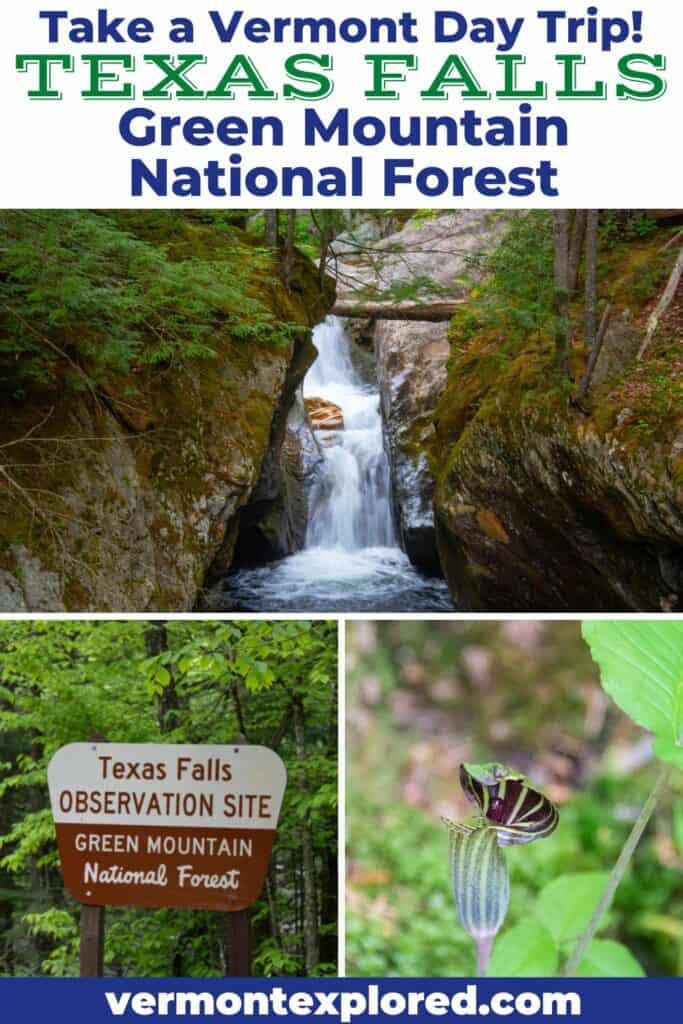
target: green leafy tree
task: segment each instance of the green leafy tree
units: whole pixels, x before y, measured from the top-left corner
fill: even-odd
[[[266,884],[252,911],[255,972],[266,974],[336,973],[336,815],[337,793],[336,686],[337,665],[336,625],[324,622],[40,622],[0,624],[0,939],[0,970],[6,974],[77,974],[78,907],[63,889],[46,787],[46,766],[56,748],[101,733],[113,742],[231,743],[237,738],[274,748],[287,764],[289,780]],[[104,969],[113,974],[210,976],[224,974],[228,967],[220,915],[194,911],[108,908]],[[305,863],[309,868],[309,906],[306,913]]]
[[[179,366],[189,361],[213,358],[222,337],[248,338],[270,344],[291,338],[293,326],[278,320],[261,295],[272,283],[272,255],[219,213],[195,218],[172,211],[145,215],[120,212],[14,210],[0,213],[0,389],[10,397],[21,398],[33,390],[65,387],[96,392],[109,375],[147,366]],[[209,249],[202,232],[215,227]]]

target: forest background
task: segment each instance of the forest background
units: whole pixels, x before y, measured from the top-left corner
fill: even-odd
[[[264,890],[251,912],[254,975],[333,975],[337,973],[337,630],[335,622],[156,621],[0,622],[0,975],[77,975],[78,969],[79,905],[64,892],[46,786],[46,764],[58,747],[102,733],[110,742],[231,743],[239,741],[268,746],[277,751],[287,766],[288,782]],[[105,974],[125,976],[221,976],[230,968],[224,915],[202,911],[107,908],[105,938]]]

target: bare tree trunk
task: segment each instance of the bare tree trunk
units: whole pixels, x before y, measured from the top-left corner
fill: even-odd
[[[575,210],[571,231],[571,239],[569,243],[568,288],[570,296],[576,291],[585,231],[587,222],[587,211],[583,210]]]
[[[571,375],[571,366],[569,342],[569,212],[565,210],[553,211],[554,292],[556,356],[558,366],[569,376]]]
[[[311,218],[319,236],[319,265],[318,269],[319,277],[319,284],[322,289],[327,268],[327,262],[332,242],[335,236],[335,233],[332,226],[332,222],[328,222],[328,218],[321,213],[319,217],[314,211],[310,211]]]
[[[612,311],[612,304],[608,303],[603,314],[595,342],[590,352],[589,360],[576,397],[576,402],[580,407],[586,399],[592,376],[594,370],[601,351]]]
[[[332,930],[332,924],[338,920],[338,855],[331,849],[326,849],[323,854],[320,906],[321,923],[326,928],[320,940],[320,952],[321,960],[325,963],[336,963],[337,959],[338,942],[337,929]]]
[[[239,736],[234,738],[234,742],[239,743],[248,743],[249,739],[242,701],[239,680],[235,676],[230,683],[230,691],[237,721],[239,730]],[[235,649],[231,648],[229,655],[230,662],[234,662],[235,656]]]
[[[303,915],[304,950],[305,971],[307,976],[315,975],[319,962],[319,936],[314,849],[311,829],[306,816],[301,829],[302,847],[303,893],[304,902]],[[294,723],[296,750],[299,769],[299,788],[304,793],[308,792],[306,773],[305,724],[303,701],[298,694],[294,701]]]
[[[269,910],[269,914],[271,935],[278,949],[282,951],[282,936],[277,911],[275,876],[274,864],[270,863],[265,882],[265,889]]]
[[[332,928],[333,923],[338,922],[338,850],[330,844],[323,850],[320,891],[320,919],[323,930],[320,941],[320,956],[323,963],[336,965],[338,957],[338,928]],[[327,742],[330,749],[336,749],[338,738],[338,720],[336,714],[330,718],[327,728]],[[336,679],[334,685],[334,707],[338,707],[338,687]]]
[[[282,274],[285,285],[289,287],[291,280],[293,270],[295,250],[295,235],[297,212],[296,210],[289,210],[287,216],[286,229],[283,259],[283,267]]]
[[[638,360],[642,359],[652,343],[659,321],[666,311],[673,300],[683,275],[683,247],[681,249],[665,289],[649,319],[645,338],[638,353]]]
[[[589,352],[593,349],[596,339],[597,317],[597,241],[599,213],[596,209],[587,212],[586,231],[585,280],[585,345]]]
[[[277,250],[279,245],[279,211],[270,209],[264,211],[265,231],[264,239],[266,247],[270,249]]]
[[[147,623],[144,634],[145,646],[147,657],[155,657],[159,655],[168,648],[167,624],[164,620],[151,621]]]
[[[178,726],[180,702],[172,672],[171,678],[159,697],[157,705],[157,714],[160,732],[163,734],[171,731]],[[154,621],[148,623],[144,635],[146,652],[148,657],[156,657],[168,649],[168,640],[167,625],[165,621]]]

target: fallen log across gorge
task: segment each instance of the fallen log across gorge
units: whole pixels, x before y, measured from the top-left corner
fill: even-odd
[[[337,302],[331,311],[332,315],[350,319],[371,319],[426,322],[448,322],[455,315],[464,300],[460,300],[406,305],[392,305],[379,302],[358,302],[351,300],[342,300]]]

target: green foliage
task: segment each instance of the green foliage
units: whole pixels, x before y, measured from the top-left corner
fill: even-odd
[[[578,971],[578,976],[593,977],[644,977],[644,972],[641,966],[635,958],[626,947],[611,940],[597,939],[590,943]]]
[[[324,253],[326,245],[335,237],[344,231],[346,226],[346,211],[337,209],[335,210],[298,210],[295,225],[294,242],[298,249],[314,262],[317,262]],[[256,211],[250,215],[249,227],[257,237],[262,238],[265,232],[265,220],[263,211]],[[284,221],[288,213],[282,212],[279,219],[280,236],[284,234],[285,226]]]
[[[656,736],[653,745],[653,750],[657,757],[680,769],[683,769],[683,745],[681,745],[680,739],[676,741],[663,736]]]
[[[681,737],[683,726],[683,623],[675,621],[596,621],[584,623],[584,635],[601,670],[602,685],[615,702],[641,726],[653,732],[658,738],[676,745]],[[666,744],[660,744],[658,752],[667,750]],[[673,759],[674,751],[669,750],[669,759]]]
[[[381,289],[369,286],[360,288],[354,293],[359,300],[372,300],[395,304],[399,304],[403,302],[420,302],[449,294],[449,289],[441,285],[431,276],[424,274],[418,274],[405,278],[395,277],[387,288]]]
[[[150,238],[151,215],[141,229],[131,217],[87,211],[0,211],[0,389],[17,398],[33,388],[61,385],[79,390],[105,380],[108,374],[128,372],[132,367],[181,365],[192,360],[211,358],[224,338],[252,338],[270,345],[290,339],[292,326],[278,321],[257,293],[271,282],[269,256],[217,216],[211,252],[186,252],[179,258],[171,251],[166,237],[173,235],[173,218],[181,222],[184,215],[171,210],[155,217],[161,240]]]
[[[105,622],[4,622],[0,627],[0,888],[7,893],[0,901],[0,973],[68,975],[78,973],[78,908],[63,889],[46,785],[46,765],[57,747],[101,733],[113,742],[231,743],[242,733],[248,742],[275,747],[287,766],[289,779],[271,863],[270,901],[264,893],[253,909],[256,969],[264,973],[304,973],[302,920],[298,911],[302,827],[309,827],[313,843],[321,929],[321,972],[335,973],[336,880],[333,870],[337,829],[336,678],[336,627],[334,623],[176,621],[158,626],[139,621]],[[105,955],[106,973],[209,976],[224,973],[220,915],[191,911],[108,908]],[[300,758],[292,726],[292,701],[302,701],[305,729],[305,758]],[[158,653],[151,653],[149,629],[163,631]]]
[[[352,898],[347,918],[348,973],[361,975],[462,976],[475,974],[474,952],[468,934],[458,925],[444,865],[448,853],[437,826],[423,814],[395,809],[378,818],[375,810],[373,829],[364,829],[361,821],[355,820],[356,813],[369,813],[362,805],[352,814],[351,849],[354,864],[377,864],[378,868],[357,869],[356,884],[362,887],[363,904]],[[548,840],[545,854],[541,843],[507,852],[511,876],[511,905],[507,921],[495,940],[488,974],[507,977],[556,976],[575,939],[590,918],[607,878],[605,871],[584,870],[618,852],[618,833],[615,828],[608,844],[602,843],[594,855],[587,855],[577,842],[577,818],[571,814],[554,840]],[[627,894],[621,894],[616,918],[629,917],[629,907],[638,904],[637,885],[645,885],[642,873]],[[633,966],[628,976],[644,973],[633,954],[612,937],[609,941]],[[573,874],[555,875],[562,864],[567,866],[577,861],[583,869]],[[612,915],[603,922],[602,932],[614,935],[615,919]],[[593,973],[589,956],[580,970],[587,977]],[[581,813],[596,805],[584,800]],[[656,894],[666,904],[665,889]],[[569,836],[560,835],[567,828]]]
[[[559,950],[553,936],[537,917],[531,916],[504,932],[495,943],[488,972],[490,976],[515,977],[551,977],[557,974],[559,969]]]
[[[677,421],[683,401],[683,386],[679,380],[662,373],[648,374],[645,385],[648,390],[646,408],[647,417],[641,415],[635,426],[636,432],[646,441],[654,440],[661,429],[661,425],[668,423],[673,419]]]
[[[607,247],[617,245],[623,242],[647,236],[657,229],[657,221],[647,216],[646,210],[625,210],[602,210],[600,218],[600,246]]]
[[[606,872],[593,872],[584,874],[565,875],[554,879],[543,888],[537,898],[535,911],[559,948],[576,939],[586,926],[604,888],[608,876]]]
[[[510,214],[505,233],[498,247],[488,255],[469,258],[470,267],[485,278],[483,284],[472,289],[469,300],[455,318],[452,327],[452,334],[456,342],[467,342],[478,332],[494,333],[511,341],[525,340],[531,335],[538,335],[553,323],[553,258],[551,217],[547,211],[525,211]]]
[[[495,944],[489,974],[495,976],[512,976],[545,977],[557,974],[563,957],[569,952],[573,943],[587,925],[607,879],[607,873],[594,872],[582,874],[563,875],[553,880],[543,888],[530,908],[528,917],[504,934]],[[600,939],[592,942],[578,972],[583,976],[643,976],[644,972],[636,959],[624,945],[615,941]]]
[[[474,969],[474,952],[470,936],[457,925],[447,866],[448,845],[441,827],[424,814],[399,806],[382,809],[362,796],[362,787],[355,785],[349,795],[347,815],[351,854],[353,891],[347,907],[347,974],[366,976],[450,976],[471,973]]]
[[[681,730],[683,715],[683,631],[680,623],[672,622],[585,623],[584,634],[601,669],[603,687],[634,720],[655,733],[654,753],[674,766],[683,767],[683,751]],[[661,770],[657,781],[642,808],[589,920],[581,931],[580,938],[567,964],[567,973],[573,973],[590,952],[601,914],[609,908],[619,885],[623,882],[640,840],[672,775],[672,768]],[[674,817],[673,832],[675,839],[676,821]]]
[[[74,915],[67,910],[53,908],[41,912],[25,914],[22,922],[28,929],[30,935],[39,940],[45,940],[49,950],[41,966],[44,973],[54,977],[61,977],[76,973],[79,960],[80,938],[79,925]]]

